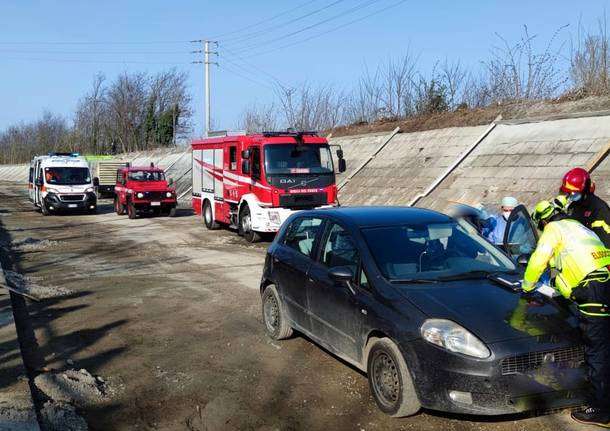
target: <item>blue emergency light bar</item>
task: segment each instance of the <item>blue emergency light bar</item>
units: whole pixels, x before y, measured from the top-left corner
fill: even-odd
[[[76,157],[80,157],[80,153],[76,152],[69,153],[55,152],[49,152],[48,155],[49,156],[51,157],[56,156]]]

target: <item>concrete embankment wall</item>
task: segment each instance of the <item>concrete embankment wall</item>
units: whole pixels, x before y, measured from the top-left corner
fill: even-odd
[[[580,166],[593,170],[592,176],[597,185],[597,193],[605,199],[610,199],[610,158],[605,157],[610,150],[610,112],[598,112],[540,119],[501,121],[477,127],[457,127],[410,133],[388,132],[331,138],[331,145],[341,145],[348,167],[346,172],[337,175],[341,205],[414,205],[446,211],[453,201],[496,208],[502,196],[511,195],[530,206],[540,199],[557,195],[561,177],[570,168]],[[129,161],[135,166],[148,166],[151,162],[167,171],[183,201],[190,201],[191,173],[191,149],[162,149],[116,156],[121,160]],[[0,165],[0,181],[27,182],[28,165]]]

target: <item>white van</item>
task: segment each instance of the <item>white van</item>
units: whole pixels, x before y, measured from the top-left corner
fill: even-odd
[[[49,153],[48,155],[34,157],[31,162],[29,174],[29,193],[30,199],[35,207],[40,209],[43,215],[48,215],[54,212],[67,211],[85,211],[89,213],[95,213],[97,208],[97,201],[95,189],[98,182],[98,178],[92,178],[87,161],[76,153]]]

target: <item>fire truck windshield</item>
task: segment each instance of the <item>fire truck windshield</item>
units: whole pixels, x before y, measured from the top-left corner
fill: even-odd
[[[150,181],[163,181],[165,178],[163,172],[157,171],[138,170],[136,171],[129,171],[128,179],[131,181],[137,181],[141,182]]]
[[[327,145],[320,145],[306,144],[300,147],[295,144],[274,144],[265,146],[264,151],[264,155],[265,167],[267,175],[306,174],[333,174],[333,164],[330,150]]]

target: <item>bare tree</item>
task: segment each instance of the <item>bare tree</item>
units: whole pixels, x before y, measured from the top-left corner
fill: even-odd
[[[524,25],[524,33],[516,44],[512,45],[500,35],[496,35],[502,41],[502,46],[493,48],[488,60],[483,63],[487,77],[487,86],[492,102],[498,102],[547,99],[558,94],[567,81],[560,68],[558,62],[563,44],[557,49],[552,48],[559,33],[567,26],[560,27],[551,38],[543,51],[539,53],[535,52],[534,45],[535,35],[530,35],[528,28]]]
[[[377,120],[384,109],[383,104],[383,92],[382,85],[380,81],[380,72],[378,68],[373,75],[365,65],[365,70],[364,74],[360,79],[355,89],[351,92],[346,101],[345,118],[349,123],[366,122],[371,122]]]
[[[386,115],[393,117],[402,117],[412,114],[412,109],[411,102],[414,78],[416,73],[416,61],[411,54],[408,52],[399,59],[389,59],[385,67],[381,69],[380,73],[381,77],[381,100]]]
[[[239,121],[238,128],[247,132],[251,133],[274,130],[278,129],[278,115],[276,107],[274,103],[268,105],[258,106],[254,104],[244,110]]]
[[[112,138],[119,145],[122,152],[136,151],[145,148],[141,138],[144,119],[145,103],[147,99],[146,94],[146,76],[142,73],[137,73],[131,74],[123,73],[118,78],[116,82],[112,84],[108,91],[108,103],[110,126],[109,130]]]
[[[285,121],[286,125],[292,127],[303,130],[326,130],[334,127],[340,123],[342,119],[342,113],[343,95],[337,92],[330,86],[313,87],[308,83],[304,83],[294,87],[290,87],[279,85],[277,86],[276,95],[279,101]]]
[[[585,94],[596,95],[604,95],[610,93],[610,40],[607,29],[607,23],[605,15],[598,23],[598,34],[593,33],[583,34],[579,25],[579,33],[576,47],[572,46],[570,60],[570,76],[572,84],[575,89],[584,91]]]

